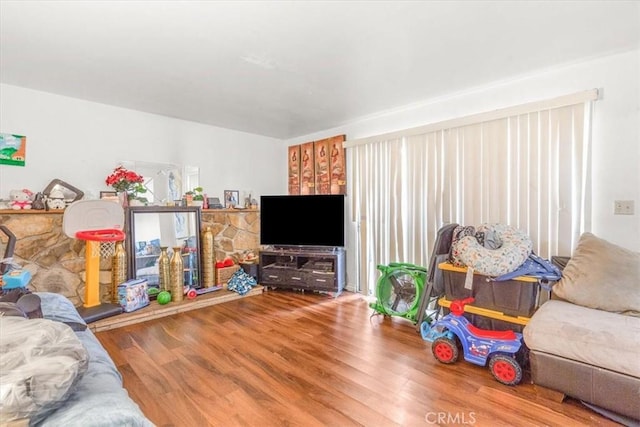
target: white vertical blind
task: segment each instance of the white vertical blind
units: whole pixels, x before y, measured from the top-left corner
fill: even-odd
[[[544,257],[570,254],[581,233],[589,230],[590,201],[589,164],[589,123],[591,103],[587,102],[522,113],[496,118],[494,113],[490,120],[416,134],[413,130],[404,137],[395,132],[392,138],[364,144],[348,144],[349,178],[351,201],[351,217],[360,232],[357,259],[359,263],[360,287],[363,292],[372,294],[378,275],[376,265],[394,262],[407,262],[426,266],[439,228],[447,222],[475,226],[485,223],[505,223],[524,230],[532,237],[535,252]]]

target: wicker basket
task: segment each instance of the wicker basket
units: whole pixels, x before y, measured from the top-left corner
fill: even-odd
[[[228,267],[216,268],[215,281],[216,285],[222,285],[227,283],[234,273],[240,269],[240,265],[235,265]]]

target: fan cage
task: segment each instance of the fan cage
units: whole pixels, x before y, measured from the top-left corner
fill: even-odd
[[[423,273],[406,269],[397,269],[381,277],[378,288],[378,298],[380,303],[386,312],[391,315],[398,315],[402,316],[416,311],[420,302],[419,299],[424,283]]]

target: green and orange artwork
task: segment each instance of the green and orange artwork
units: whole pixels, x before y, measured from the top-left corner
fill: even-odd
[[[26,137],[19,135],[0,133],[0,164],[19,166],[25,166],[26,152]]]

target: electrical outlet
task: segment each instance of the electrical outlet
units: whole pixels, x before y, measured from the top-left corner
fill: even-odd
[[[615,200],[614,203],[614,215],[634,215],[634,200]]]

